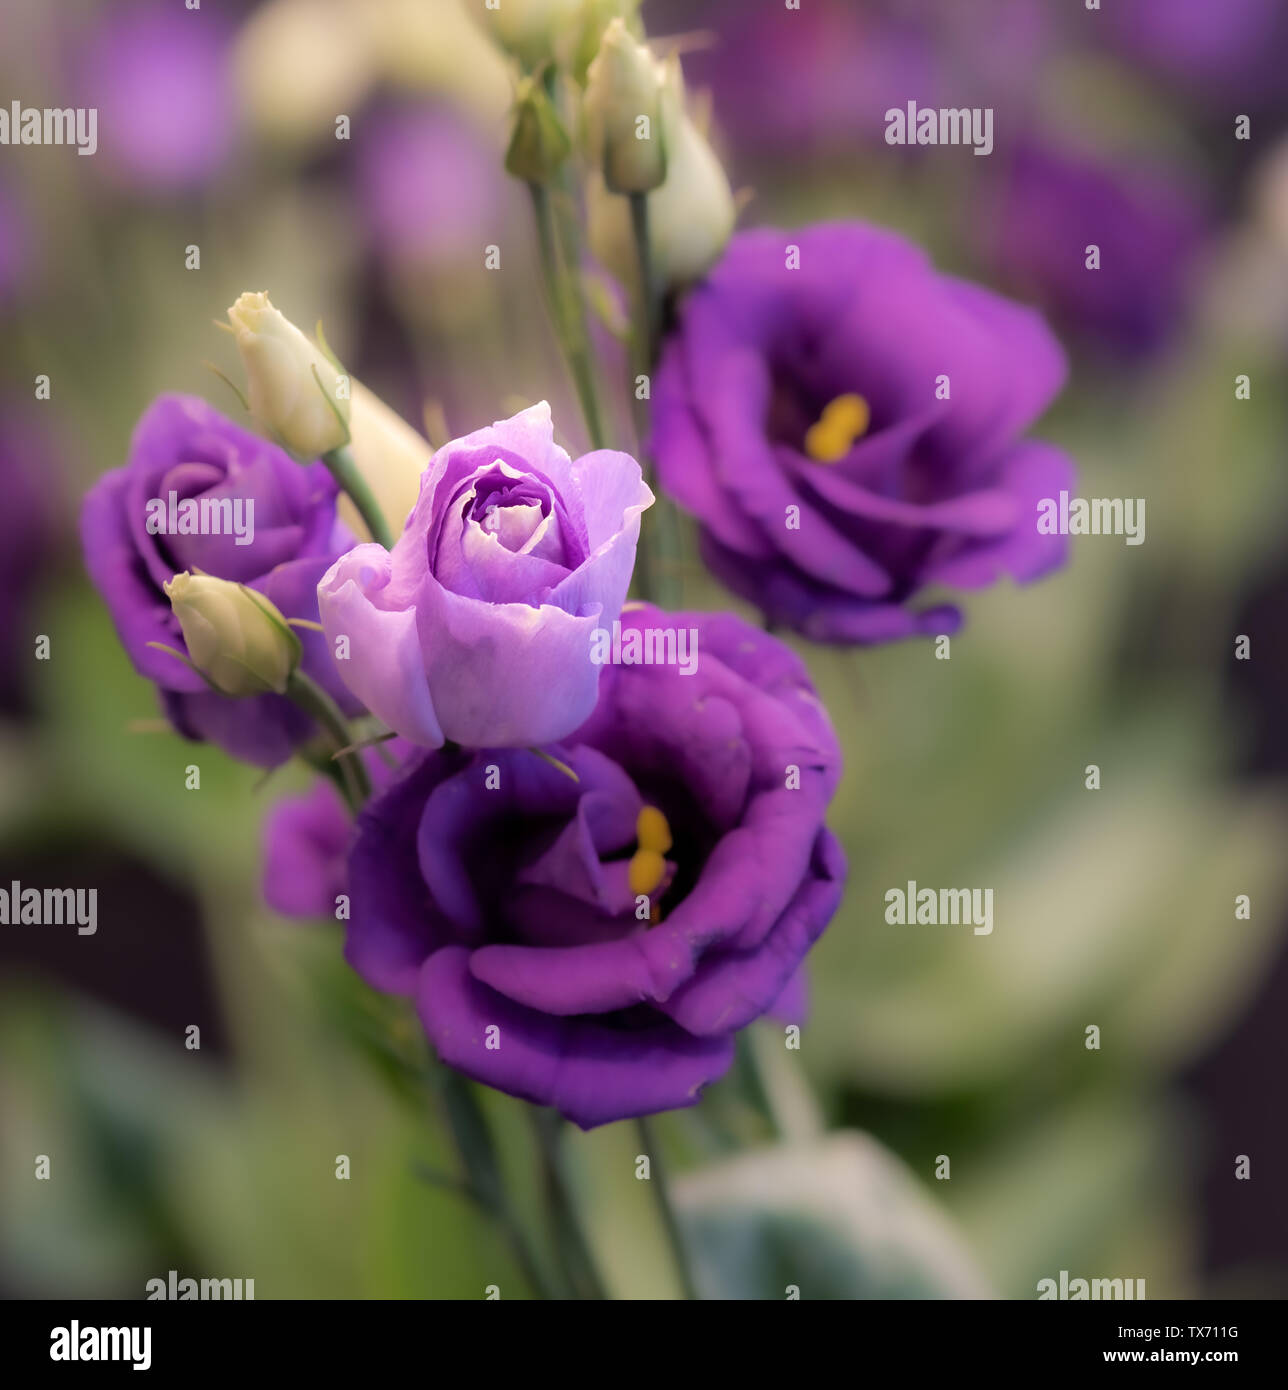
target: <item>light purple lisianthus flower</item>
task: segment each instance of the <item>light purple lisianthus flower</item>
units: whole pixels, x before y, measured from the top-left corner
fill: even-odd
[[[375,544],[360,545],[336,563],[318,588],[323,624],[334,651],[347,639],[349,655],[336,661],[352,692],[394,731],[420,746],[439,747],[447,740],[473,747],[534,745],[560,739],[585,720],[594,706],[601,667],[593,661],[595,629],[608,629],[620,613],[632,574],[642,512],[653,500],[634,458],[603,449],[574,460],[554,443],[550,410],[545,402],[440,448],[422,479],[418,500],[392,553]]]
[[[1057,318],[1094,344],[1124,358],[1145,357],[1165,347],[1184,315],[1192,276],[1208,226],[1200,202],[1186,184],[1159,165],[1100,160],[1067,148],[1027,141],[1012,149],[1002,170],[998,201],[987,209],[988,252],[1000,277],[1018,292],[1034,298]],[[1100,266],[1092,272],[1086,266],[1087,246],[1099,247]]]
[[[105,600],[128,656],[139,673],[157,684],[166,715],[184,737],[216,743],[235,757],[263,766],[277,765],[315,731],[313,723],[285,697],[270,694],[236,701],[210,691],[203,679],[172,655],[147,645],[155,641],[185,652],[183,635],[161,586],[180,571],[195,570],[245,584],[263,594],[287,617],[318,621],[316,586],[327,569],[356,539],[336,517],[336,485],[322,463],[302,466],[264,438],[242,429],[199,398],[167,394],[153,403],[135,429],[126,466],[105,474],[86,496],[81,519],[82,541],[89,575]],[[171,493],[175,496],[175,519],[186,500],[222,507],[221,534],[177,534],[149,531],[149,503],[161,502],[169,528]],[[339,678],[322,634],[302,629],[303,669],[353,712],[357,708]],[[228,521],[250,540],[243,545]]]
[[[790,231],[758,230],[735,236],[723,260],[684,302],[654,378],[654,451],[663,488],[699,520],[703,556],[716,575],[773,620],[820,642],[871,643],[957,630],[962,616],[954,605],[915,610],[911,600],[928,584],[971,590],[1008,574],[1019,581],[1035,579],[1062,561],[1067,539],[1037,533],[1038,503],[1072,484],[1072,465],[1060,450],[1018,438],[1060,389],[1066,371],[1063,353],[1039,316],[984,289],[938,273],[920,250],[890,233],[859,222]],[[833,458],[821,458],[811,430],[846,404],[867,413]]]
[[[592,718],[551,752],[575,772],[576,781],[527,750],[429,752],[362,813],[348,871],[351,908],[345,958],[370,985],[414,999],[430,1042],[447,1065],[504,1092],[555,1108],[583,1128],[690,1104],[731,1065],[734,1032],[798,994],[800,965],[837,908],[845,875],[844,855],[822,820],[840,775],[840,754],[832,727],[800,660],[777,640],[729,614],[670,614],[631,604],[621,616],[623,629],[696,628],[700,658],[694,675],[665,665],[607,666]]]

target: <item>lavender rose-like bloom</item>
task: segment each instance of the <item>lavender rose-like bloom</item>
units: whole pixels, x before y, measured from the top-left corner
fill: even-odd
[[[135,428],[126,465],[103,476],[85,498],[80,527],[88,572],[106,602],[128,656],[140,674],[157,683],[166,715],[184,737],[214,742],[239,759],[265,766],[278,765],[316,729],[287,698],[274,694],[232,701],[209,690],[204,680],[174,656],[147,645],[155,641],[185,652],[181,630],[161,586],[180,571],[191,570],[246,584],[268,598],[287,617],[318,621],[316,587],[323,574],[355,539],[336,517],[336,485],[321,463],[302,467],[275,445],[242,429],[199,398],[168,394],[155,401]],[[212,508],[226,499],[234,505],[225,513],[236,527],[240,507],[242,543],[225,528],[222,534],[154,534],[149,531],[149,502],[161,502],[169,525],[170,493],[175,493],[175,516],[188,499]],[[354,710],[320,633],[302,630],[302,669]]]
[[[733,1056],[733,1033],[795,993],[800,964],[839,904],[845,872],[843,854],[822,820],[840,774],[840,754],[831,726],[800,660],[775,639],[728,614],[670,614],[633,604],[622,615],[623,632],[665,626],[697,629],[700,661],[691,677],[675,666],[609,666],[591,719],[550,753],[566,762],[577,781],[528,750],[430,752],[362,813],[349,865],[348,961],[370,985],[414,1000],[431,1044],[447,1064],[500,1090],[554,1108],[583,1127],[696,1103],[700,1087],[724,1074]]]
[[[348,686],[370,711],[411,742],[434,748],[449,740],[474,748],[541,744],[561,738],[582,723],[593,710],[601,667],[592,660],[595,628],[609,628],[621,610],[632,574],[642,512],[653,500],[634,459],[605,449],[574,460],[554,443],[550,410],[545,402],[440,448],[422,479],[419,498],[392,553],[374,544],[358,546],[335,564],[318,588],[323,625],[335,651],[348,639],[349,655],[336,661]]]
[[[846,222],[793,231],[759,230],[735,236],[724,259],[684,303],[654,379],[654,448],[661,485],[700,521],[703,558],[728,587],[760,606],[768,618],[820,641],[871,643],[956,630],[962,615],[950,604],[915,610],[911,601],[928,584],[974,589],[1006,575],[1031,581],[1062,561],[1066,538],[1037,534],[1038,503],[1072,484],[1072,466],[1059,450],[1018,437],[1055,395],[1065,378],[1064,355],[1038,315],[983,289],[936,272],[922,252],[891,233]],[[799,269],[790,269],[788,246],[799,247]]]

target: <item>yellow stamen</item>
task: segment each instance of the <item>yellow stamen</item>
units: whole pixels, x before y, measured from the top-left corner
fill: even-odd
[[[662,882],[666,873],[666,862],[662,854],[656,850],[641,848],[633,855],[629,865],[629,884],[631,893],[637,896],[650,896]]]
[[[663,812],[655,806],[644,805],[637,816],[636,829],[637,842],[640,849],[652,850],[664,856],[672,847],[673,841],[669,825]]]
[[[804,443],[806,453],[812,460],[823,463],[835,463],[847,454],[855,442],[867,432],[871,422],[871,412],[867,401],[859,394],[847,393],[836,397],[825,407],[818,421],[807,430]]]

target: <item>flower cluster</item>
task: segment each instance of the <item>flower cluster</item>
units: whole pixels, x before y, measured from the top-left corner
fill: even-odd
[[[103,477],[84,501],[86,562],[136,670],[154,684],[174,729],[265,767],[298,755],[328,778],[273,813],[267,826],[264,896],[284,914],[343,920],[348,962],[371,986],[412,1001],[435,1052],[453,1070],[590,1126],[688,1105],[731,1065],[737,1031],[766,1014],[800,1020],[804,959],[838,908],[846,862],[824,819],[842,770],[838,741],[801,657],[772,634],[730,614],[669,611],[657,604],[677,571],[675,503],[696,516],[708,566],[775,624],[820,641],[862,643],[956,630],[957,608],[915,606],[924,588],[1035,579],[1061,561],[1064,541],[1038,532],[1034,501],[1070,485],[1069,460],[1023,435],[1062,385],[1064,356],[1036,313],[937,272],[915,246],[862,222],[732,235],[736,209],[727,178],[686,95],[677,58],[658,59],[627,3],[508,3],[493,32],[517,66],[514,126],[505,165],[531,194],[555,332],[583,409],[590,448],[578,457],[562,447],[544,401],[433,449],[261,293],[242,295],[229,312],[254,431],[190,397],[161,397],[139,421],[125,466]],[[608,444],[622,424],[605,415],[580,266],[588,247],[631,300],[632,384],[652,380],[652,419],[634,421],[641,460]]]

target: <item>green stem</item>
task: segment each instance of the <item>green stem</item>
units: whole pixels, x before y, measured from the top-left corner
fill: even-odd
[[[671,1197],[660,1145],[649,1117],[640,1116],[637,1123],[641,1144],[650,1161],[650,1179],[685,1299],[694,1301],[699,1299],[685,1242]]]
[[[652,255],[647,192],[629,194],[631,221],[639,275],[640,314],[639,325],[642,329],[642,350],[647,371],[656,363],[660,335],[661,294],[657,283]]]
[[[562,251],[550,192],[544,185],[529,184],[537,230],[543,274],[552,323],[578,396],[592,449],[605,448],[606,437],[579,290],[573,280]]]
[[[393,539],[386,521],[367,483],[359,471],[350,449],[346,444],[323,455],[322,460],[340,487],[352,500],[373,539],[387,550],[392,549]]]
[[[563,1121],[557,1113],[533,1108],[530,1112],[534,1132],[542,1161],[548,1209],[553,1230],[555,1245],[567,1283],[574,1294],[593,1300],[606,1300],[607,1293],[585,1235],[572,1195],[561,1141]]]
[[[634,379],[628,383],[637,440],[637,451],[645,477],[657,498],[642,529],[637,558],[637,586],[640,596],[669,610],[682,605],[682,545],[678,517],[669,499],[658,489],[655,470],[647,453],[649,424],[646,404],[639,400]],[[651,377],[659,351],[662,299],[652,260],[647,194],[629,194],[630,213],[638,267],[638,284],[633,339],[633,377]]]
[[[329,694],[316,682],[298,668],[289,678],[286,691],[287,696],[319,725],[332,744],[343,781],[343,790],[351,810],[356,814],[365,804],[371,793],[371,784],[359,751],[339,752],[352,744],[348,723],[341,710]]]
[[[433,1073],[469,1195],[495,1220],[505,1236],[522,1274],[538,1297],[544,1300],[556,1299],[558,1294],[537,1260],[505,1186],[491,1129],[469,1081],[451,1069],[440,1065]]]

